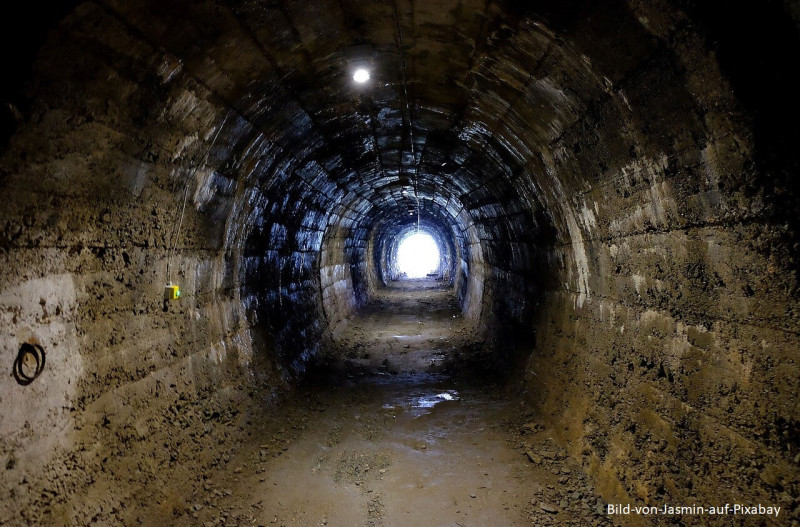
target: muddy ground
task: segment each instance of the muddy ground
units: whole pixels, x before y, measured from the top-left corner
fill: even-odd
[[[182,510],[170,509],[171,521],[180,525],[373,526],[588,525],[607,524],[602,503],[581,471],[549,437],[548,431],[522,413],[522,403],[495,381],[461,376],[447,367],[447,357],[472,344],[472,334],[462,318],[452,291],[431,283],[415,283],[416,290],[398,287],[381,292],[353,321],[339,341],[339,349],[331,354],[288,403],[266,422],[252,424],[251,436],[221,471],[202,475],[192,495],[184,498]]]

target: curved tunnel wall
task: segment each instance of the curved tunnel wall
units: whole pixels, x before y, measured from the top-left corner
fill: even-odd
[[[289,386],[381,281],[382,245],[394,231],[391,211],[407,215],[406,190],[415,176],[422,205],[454,246],[454,282],[466,314],[488,332],[497,323],[517,328],[520,376],[532,407],[595,479],[607,500],[731,501],[744,495],[796,506],[798,433],[796,235],[790,213],[798,204],[787,183],[785,150],[769,150],[764,115],[752,109],[753,95],[710,49],[704,32],[719,34],[704,15],[680,4],[544,2],[536,11],[501,2],[398,2],[399,21],[407,43],[409,110],[404,103],[396,30],[365,22],[393,19],[392,5],[336,3],[129,3],[109,1],[83,3],[50,34],[33,67],[27,105],[3,154],[0,301],[5,330],[0,338],[5,365],[24,342],[40,343],[48,353],[46,372],[25,388],[9,377],[0,380],[3,405],[17,409],[0,423],[4,464],[2,521],[68,512],[74,522],[102,521],[112,507],[165,484],[164,465],[182,473],[222,463],[247,423]],[[375,49],[376,82],[360,92],[342,74],[346,46],[367,39]],[[171,267],[186,296],[164,310],[162,298],[168,260],[185,195],[187,206]],[[189,444],[199,455],[179,459],[177,446]],[[106,512],[73,504],[97,502],[109,504]]]

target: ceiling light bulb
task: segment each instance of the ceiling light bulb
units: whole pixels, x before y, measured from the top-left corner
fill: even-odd
[[[364,83],[370,79],[370,74],[367,70],[362,68],[355,71],[353,75],[353,80],[358,83]]]

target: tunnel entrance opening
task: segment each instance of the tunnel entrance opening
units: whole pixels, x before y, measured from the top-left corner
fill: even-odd
[[[424,232],[414,232],[403,239],[398,246],[396,260],[396,264],[400,279],[410,279],[423,278],[436,275],[441,265],[441,254],[438,245],[432,236]]]

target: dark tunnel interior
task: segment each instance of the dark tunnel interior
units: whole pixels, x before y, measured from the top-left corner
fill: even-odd
[[[423,416],[445,429],[477,418],[478,407],[495,409],[508,434],[475,439],[516,449],[514,470],[546,470],[548,480],[522,475],[510,486],[484,484],[434,521],[423,501],[400,522],[404,468],[398,444],[373,449],[367,469],[344,456],[329,474],[341,495],[324,510],[333,525],[481,525],[481,514],[518,525],[710,525],[703,514],[615,515],[607,504],[680,505],[765,504],[781,512],[747,516],[752,525],[800,525],[800,289],[799,117],[800,4],[794,0],[736,2],[681,0],[388,0],[74,1],[0,8],[5,77],[0,89],[0,353],[6,374],[0,377],[0,525],[177,525],[310,524],[312,506],[291,512],[271,494],[243,513],[236,498],[290,469],[289,455],[326,460],[348,445],[347,427],[313,405],[345,412],[354,430],[429,387],[442,404]],[[410,280],[398,257],[401,242],[419,231],[434,238],[440,257],[421,276]],[[497,513],[481,492],[496,488],[524,497]],[[313,451],[314,421],[346,434]],[[425,449],[409,438],[407,456],[434,456],[438,443],[426,435]],[[413,404],[390,420],[421,424]],[[247,481],[249,448],[262,464]],[[500,462],[475,477],[501,478]],[[386,423],[375,445],[393,435]],[[179,287],[179,298],[165,297],[171,284]],[[488,434],[500,424],[463,432]],[[481,445],[474,459],[495,451]]]

